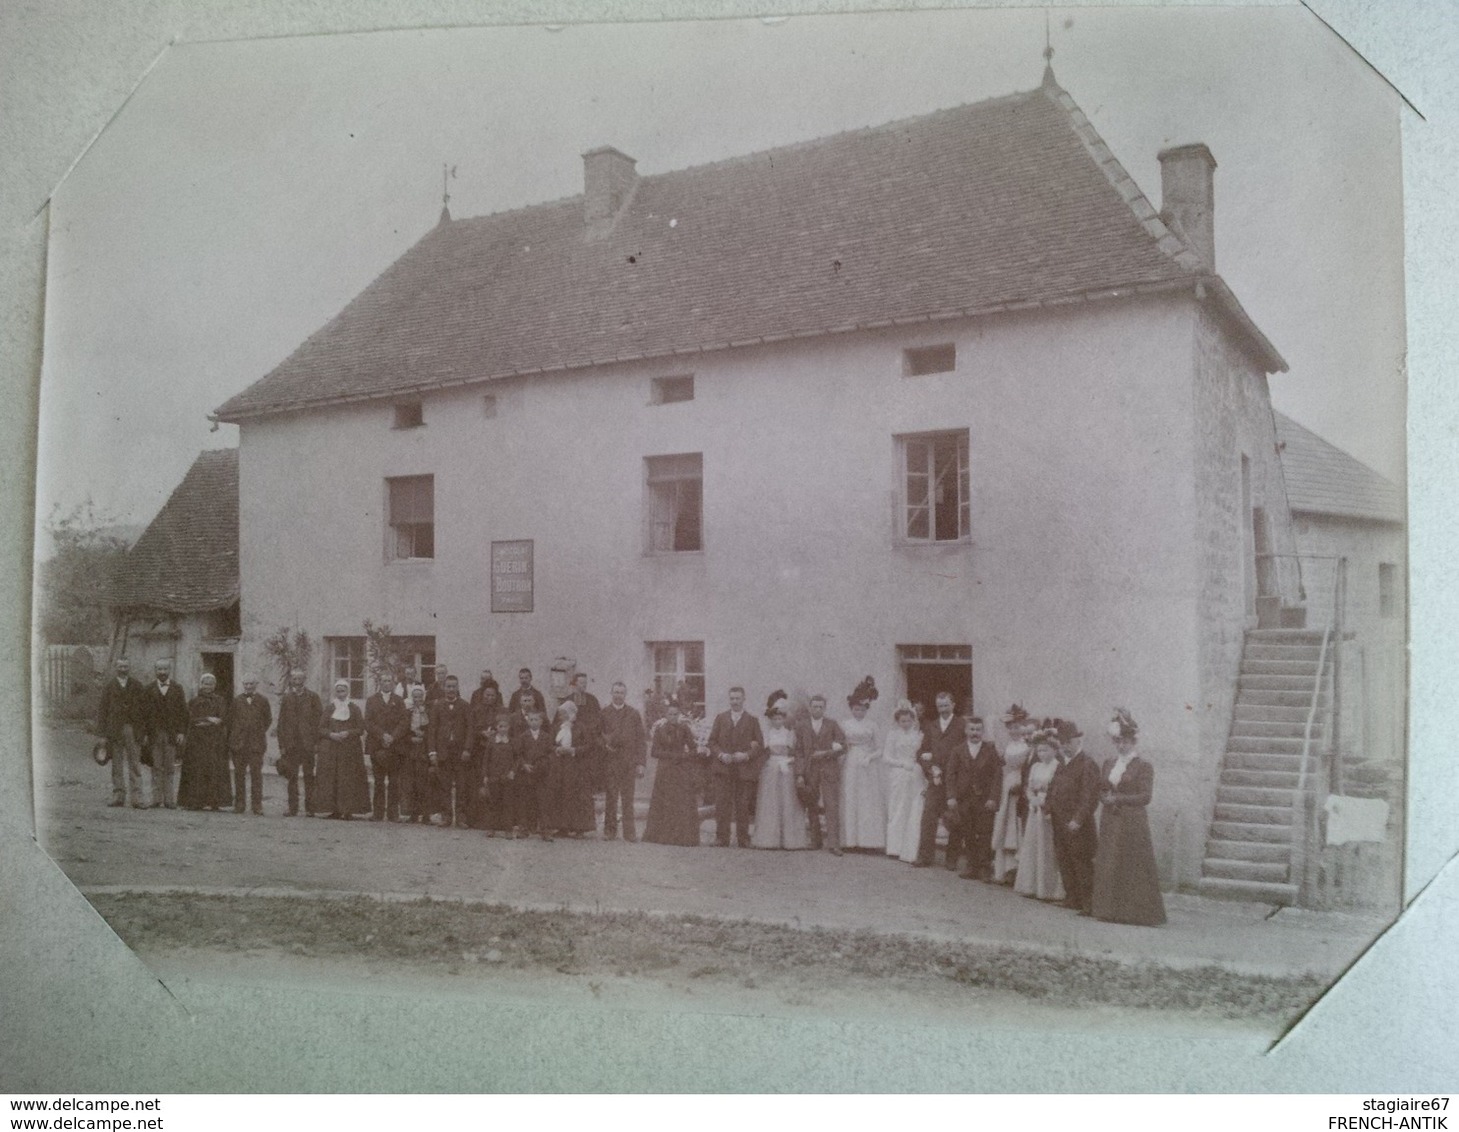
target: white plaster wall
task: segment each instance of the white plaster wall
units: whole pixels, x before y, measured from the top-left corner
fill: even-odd
[[[1115,703],[1140,717],[1145,747],[1162,763],[1161,792],[1178,799],[1199,745],[1187,705],[1197,700],[1197,571],[1190,302],[1151,299],[832,338],[497,384],[498,416],[485,417],[482,386],[429,395],[422,429],[393,431],[388,403],[364,404],[244,424],[241,430],[241,567],[247,648],[284,623],[323,637],[360,634],[366,616],[400,633],[435,635],[438,655],[470,685],[483,666],[507,684],[522,663],[544,675],[555,655],[576,656],[600,697],[619,676],[636,692],[649,681],[647,640],[705,640],[709,706],[719,708],[731,683],[744,683],[754,705],[776,686],[843,697],[869,671],[885,691],[874,715],[885,722],[898,689],[897,644],[971,644],[976,710],[994,715],[1015,698],[1039,713],[1072,716],[1084,725],[1094,754],[1109,753],[1102,727]],[[966,546],[904,547],[893,540],[897,433],[970,429],[973,541]],[[644,456],[699,451],[704,456],[705,550],[701,555],[648,556],[643,553]],[[436,475],[436,560],[422,564],[384,561],[384,477],[425,473]],[[535,539],[536,612],[489,613],[489,542]],[[902,377],[903,347],[956,340],[956,373]],[[697,377],[694,402],[650,406],[651,378],[690,371]],[[1165,845],[1161,870],[1176,868]]]

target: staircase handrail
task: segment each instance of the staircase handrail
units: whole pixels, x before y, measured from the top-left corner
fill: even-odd
[[[1299,903],[1309,905],[1315,901],[1317,840],[1317,809],[1314,798],[1309,800],[1306,791],[1308,766],[1311,755],[1312,730],[1322,689],[1332,629],[1330,623],[1324,630],[1312,696],[1305,728],[1298,780],[1292,796],[1292,839],[1289,863],[1289,882],[1297,886]]]
[[[1294,803],[1302,796],[1305,786],[1312,739],[1312,729],[1316,716],[1322,688],[1327,656],[1333,626],[1328,625],[1324,630],[1316,672],[1316,677],[1305,727],[1301,760],[1299,770],[1299,780],[1294,792]]]

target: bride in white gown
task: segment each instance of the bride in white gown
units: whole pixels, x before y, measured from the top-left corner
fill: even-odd
[[[899,703],[894,716],[895,724],[888,733],[882,751],[882,759],[887,777],[887,824],[886,851],[888,855],[909,862],[914,862],[917,856],[926,782],[917,760],[917,753],[922,743],[922,734],[917,725],[915,713],[910,703],[904,700]]]

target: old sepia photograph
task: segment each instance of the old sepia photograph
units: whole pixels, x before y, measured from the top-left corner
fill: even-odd
[[[356,985],[373,993],[814,1018],[883,1016],[1024,1030],[1226,1035],[1264,1048],[1291,1028],[1400,914],[1404,869],[1408,614],[1400,95],[1319,19],[1301,9],[1020,9],[385,32],[176,45],[163,54],[51,200],[37,472],[33,674],[35,815],[40,846],[161,981]]]

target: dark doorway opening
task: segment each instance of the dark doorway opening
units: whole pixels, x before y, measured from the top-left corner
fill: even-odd
[[[961,714],[972,711],[973,683],[970,646],[901,646],[900,651],[907,699],[922,706],[922,719],[929,719],[936,715],[935,698],[938,692],[947,691],[954,697],[954,712]]]
[[[201,656],[203,672],[212,674],[216,680],[217,692],[224,697],[226,702],[231,703],[235,694],[234,679],[234,658],[232,653],[212,652],[203,652]]]

